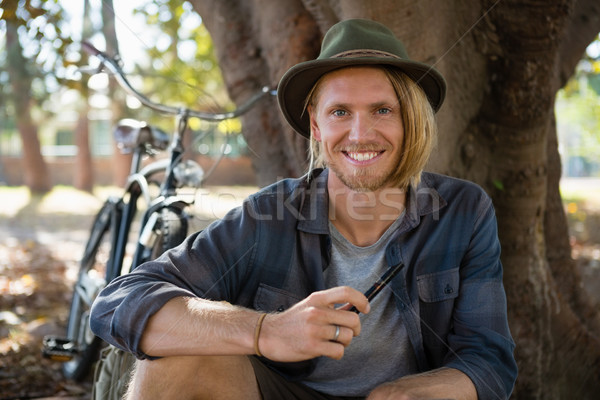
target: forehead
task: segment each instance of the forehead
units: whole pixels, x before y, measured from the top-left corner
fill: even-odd
[[[315,86],[314,94],[315,102],[318,102],[320,97],[325,94],[329,97],[343,98],[351,95],[364,96],[368,93],[382,97],[389,96],[397,96],[391,81],[385,71],[381,67],[367,66],[356,66],[335,70],[326,74],[319,80]]]

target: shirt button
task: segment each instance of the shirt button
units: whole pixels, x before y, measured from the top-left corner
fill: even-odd
[[[283,312],[285,309],[286,308],[282,305],[281,305],[277,308],[277,312]]]
[[[444,290],[445,295],[446,294],[450,294],[453,293],[453,288],[448,284],[447,284]]]

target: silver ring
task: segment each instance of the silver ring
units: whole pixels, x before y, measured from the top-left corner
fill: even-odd
[[[335,329],[336,328],[334,336],[332,340],[332,341],[336,342],[339,337],[340,331],[340,327],[339,325],[335,325]]]

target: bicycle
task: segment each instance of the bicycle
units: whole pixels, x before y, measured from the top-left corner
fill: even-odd
[[[200,187],[207,175],[194,160],[183,160],[184,148],[184,135],[187,130],[189,117],[216,122],[238,117],[248,111],[261,99],[268,95],[273,95],[274,91],[265,87],[233,112],[212,113],[161,104],[152,101],[133,87],[128,80],[117,59],[109,56],[88,43],[82,43],[83,48],[101,62],[97,72],[107,70],[127,93],[135,97],[145,106],[157,112],[176,116],[176,127],[171,139],[165,132],[144,122],[129,120],[121,121],[114,131],[115,140],[122,152],[132,153],[130,172],[122,195],[118,197],[109,197],[100,209],[93,222],[90,235],[82,256],[71,302],[65,338],[50,336],[44,338],[43,353],[45,357],[63,362],[63,373],[68,379],[83,380],[88,374],[92,365],[98,358],[102,345],[102,340],[91,332],[89,325],[89,312],[95,297],[113,279],[146,261],[156,258],[165,251],[180,244],[188,234],[188,210],[194,201],[183,197],[177,192],[181,187]],[[127,271],[125,263],[126,250],[140,199],[143,199],[146,209],[141,217],[135,250]],[[168,158],[154,161],[142,167],[142,159],[147,156],[153,157],[164,150],[168,152]],[[152,194],[153,185],[158,187],[158,194]]]

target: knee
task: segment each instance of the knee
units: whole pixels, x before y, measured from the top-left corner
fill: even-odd
[[[232,398],[236,390],[243,390],[239,393],[246,393],[253,390],[258,391],[253,369],[249,360],[246,356],[178,356],[176,357],[167,357],[155,360],[145,360],[137,361],[128,393],[128,398],[136,399],[147,398],[170,398],[174,395],[181,399],[188,398],[201,398],[205,396],[214,399],[219,398]],[[228,393],[227,397],[222,395]]]
[[[175,356],[171,357],[166,357],[154,360],[137,360],[134,374],[150,375],[154,378],[163,379],[184,379],[191,378],[197,381],[199,377],[216,375],[221,376],[227,375],[231,373],[238,373],[248,367],[252,368],[251,364],[246,356]]]
[[[171,357],[166,357],[154,360],[137,360],[133,374],[135,380],[141,380],[147,384],[169,382],[176,382],[180,385],[188,381],[195,383],[201,382],[205,378],[209,381],[213,381],[212,376],[215,375],[219,376],[223,371],[227,371],[226,364],[230,364],[234,360],[227,360],[232,357],[194,356],[175,356]]]

